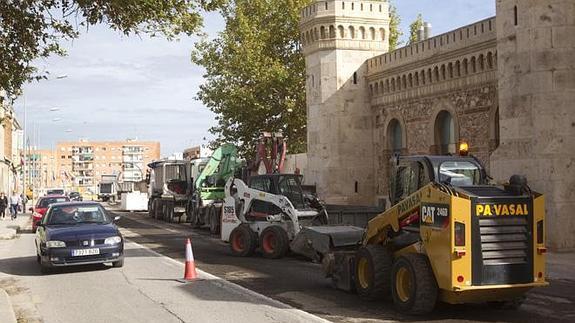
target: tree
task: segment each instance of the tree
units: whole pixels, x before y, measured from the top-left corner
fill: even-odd
[[[394,5],[390,3],[389,10],[390,22],[389,27],[390,31],[389,40],[389,47],[390,51],[395,50],[400,44],[401,46],[400,38],[403,34],[399,27],[400,23],[401,23],[401,19],[398,13],[397,14],[397,9]]]
[[[418,14],[418,15],[415,21],[414,21],[410,24],[410,28],[409,45],[418,41],[418,31],[419,31],[421,27],[423,27],[424,22],[421,14]]]
[[[303,55],[300,50],[299,31],[300,11],[311,0],[234,0],[231,6],[221,11],[226,23],[225,29],[213,40],[205,39],[197,44],[192,54],[192,61],[205,68],[204,83],[201,87],[197,97],[216,115],[217,125],[211,128],[210,132],[217,135],[217,139],[212,145],[228,142],[237,144],[243,156],[251,156],[254,152],[255,142],[261,131],[282,131],[287,140],[289,151],[293,153],[305,151],[306,135],[305,66]]]
[[[54,55],[66,55],[60,42],[78,37],[80,29],[87,29],[92,25],[103,23],[125,35],[145,33],[153,36],[161,34],[171,39],[181,34],[190,35],[197,32],[202,22],[199,9],[212,10],[222,5],[226,0],[121,0],[28,0],[24,1],[0,0],[0,72],[0,89],[4,89],[10,96],[20,94],[22,85],[29,80],[46,78],[46,74],[38,74],[33,64],[33,60]]]

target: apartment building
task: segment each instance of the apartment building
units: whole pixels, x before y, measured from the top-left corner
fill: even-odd
[[[125,182],[138,182],[145,178],[147,163],[160,158],[160,142],[130,140],[120,141],[91,141],[81,140],[70,142],[59,142],[54,153],[57,161],[57,178],[67,186],[90,188],[95,188],[100,179],[101,175],[112,174],[118,175]]]

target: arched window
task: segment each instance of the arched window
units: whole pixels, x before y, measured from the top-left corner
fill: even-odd
[[[409,73],[408,76],[408,87],[411,88],[413,87],[413,77],[411,73]]]
[[[344,27],[340,25],[339,27],[338,25],[339,38],[341,39],[345,38],[345,31]]]
[[[359,26],[359,31],[360,35],[359,38],[361,39],[365,39],[366,37],[365,29],[362,25],[360,28]]]
[[[471,73],[475,73],[477,72],[476,65],[476,58],[473,56],[470,61],[471,69]]]
[[[487,57],[487,68],[489,69],[493,69],[493,56],[492,52],[488,52]]]
[[[461,65],[459,59],[457,62],[456,60],[455,67],[455,75],[456,77],[460,77],[461,75]]]
[[[375,28],[372,27],[369,29],[370,33],[370,38],[371,40],[375,40]]]
[[[353,26],[349,26],[349,36],[351,39],[355,39],[355,30]]]
[[[423,69],[421,72],[421,79],[422,85],[425,85],[426,83],[425,72]]]
[[[380,81],[379,84],[380,90],[382,93],[383,95],[384,91],[384,85],[383,81]]]
[[[379,94],[379,85],[377,82],[375,83],[374,92],[376,95]]]
[[[451,153],[456,153],[455,135],[455,131],[454,122],[452,115],[448,111],[444,110],[437,115],[435,122],[435,141],[437,149],[437,153],[443,155]]]
[[[391,89],[392,91],[396,91],[395,78],[392,78],[391,83]]]
[[[419,86],[419,73],[416,71],[414,74],[414,86]]]
[[[483,71],[485,66],[484,65],[484,55],[482,54],[481,53],[478,57],[478,59],[479,71]]]
[[[452,79],[454,77],[453,72],[453,65],[450,61],[450,63],[448,63],[448,75],[449,79]]]
[[[462,75],[467,75],[469,71],[468,66],[468,60],[469,59],[465,58],[462,63]]]
[[[403,75],[402,78],[402,89],[406,89],[407,88],[407,84],[406,75]]]
[[[435,65],[434,72],[434,81],[437,82],[439,81],[439,68],[436,66]]]
[[[332,25],[330,25],[329,28],[329,38],[333,38],[332,39],[336,37],[335,27]]]
[[[326,33],[325,26],[321,26],[320,29],[320,35],[321,39],[325,39],[326,37]]]
[[[390,83],[388,78],[385,83],[385,92],[388,92],[386,93],[390,92]]]
[[[403,137],[403,133],[402,128],[400,122],[396,119],[392,119],[388,125],[387,129],[388,145],[389,149],[394,153],[401,153],[402,148],[404,147],[403,142],[404,142]]]
[[[441,67],[441,80],[446,80],[446,68],[444,64],[442,64]]]
[[[382,41],[385,41],[386,35],[385,29],[384,28],[380,28],[379,30],[380,34],[380,37]]]
[[[429,83],[431,83],[429,84],[433,83],[433,80],[432,71],[430,67],[427,72],[428,82]]]

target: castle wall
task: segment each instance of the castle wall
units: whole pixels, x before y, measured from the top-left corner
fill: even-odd
[[[575,11],[575,3],[571,0],[545,0],[531,1],[497,0],[497,10],[498,50],[500,58],[498,69],[501,144],[491,158],[492,174],[498,179],[503,180],[514,174],[525,174],[531,188],[545,195],[547,218],[546,229],[548,246],[553,249],[575,249],[575,218],[572,213],[575,208]]]
[[[378,199],[385,199],[388,194],[388,180],[389,160],[395,152],[409,155],[420,154],[441,154],[438,140],[436,121],[441,111],[448,111],[453,118],[454,128],[452,150],[459,141],[468,141],[470,148],[470,153],[479,158],[489,170],[489,157],[498,144],[497,132],[495,128],[498,107],[496,33],[495,18],[489,18],[370,59],[367,63],[368,69],[367,81],[369,85],[370,101],[375,126],[374,137],[374,148],[377,172],[376,193]],[[402,131],[402,145],[400,150],[394,149],[392,143],[394,134],[390,131],[390,127],[396,119],[399,123]]]

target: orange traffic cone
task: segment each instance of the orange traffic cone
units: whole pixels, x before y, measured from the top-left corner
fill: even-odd
[[[191,243],[191,240],[188,238],[186,242],[186,253],[185,270],[184,277],[181,281],[186,282],[198,279],[196,270]]]

